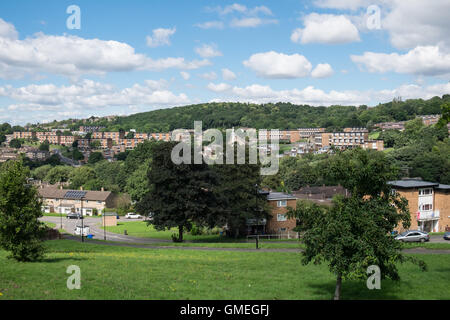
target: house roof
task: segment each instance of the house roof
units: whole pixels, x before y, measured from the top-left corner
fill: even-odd
[[[439,184],[439,187],[438,185],[437,189],[446,190],[450,190],[450,185],[443,184]]]
[[[399,180],[391,181],[387,182],[394,187],[401,188],[413,188],[432,187],[437,187],[440,185],[437,183],[430,182],[419,180],[410,179],[406,179],[404,180]]]
[[[267,200],[271,201],[272,200],[286,200],[297,199],[294,195],[285,193],[283,192],[270,192],[267,196]]]
[[[74,190],[60,189],[56,187],[44,187],[42,188],[38,188],[38,192],[43,198],[60,199],[76,200],[80,200],[81,196],[83,196],[83,200],[100,201],[105,201],[112,193],[108,191],[86,191]]]

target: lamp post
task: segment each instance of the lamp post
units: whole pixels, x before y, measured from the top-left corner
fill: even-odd
[[[104,241],[106,241],[106,225],[105,216],[106,212],[105,211],[101,214],[103,214],[103,221],[104,237]]]
[[[81,202],[81,220],[82,224],[81,233],[81,239],[83,243],[84,241],[84,224],[83,207],[83,197],[80,198]]]
[[[258,184],[255,184],[255,213],[257,212],[258,208]],[[258,245],[259,235],[257,234],[255,239],[256,245],[256,249],[259,249]],[[258,221],[258,218],[255,220]]]

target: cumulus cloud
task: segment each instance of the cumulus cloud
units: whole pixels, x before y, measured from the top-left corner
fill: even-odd
[[[311,76],[315,78],[323,78],[330,77],[334,72],[332,68],[329,64],[325,63],[326,64],[318,64],[311,73]]]
[[[359,41],[360,39],[358,30],[354,24],[346,17],[342,15],[323,14],[311,13],[304,18],[304,28],[298,28],[293,31],[291,35],[291,41],[295,43],[303,43],[301,44],[312,43],[339,44]]]
[[[169,29],[162,28],[154,29],[152,32],[152,36],[146,36],[147,46],[151,47],[166,46],[170,45],[170,38],[176,31],[176,27]]]
[[[195,26],[196,26],[202,29],[223,29],[224,27],[224,23],[221,21],[207,21],[207,22],[195,24]]]
[[[12,24],[7,22],[0,18],[0,38],[5,38],[13,40],[16,40],[18,37],[18,33],[15,28]]]
[[[205,29],[216,28],[222,29],[227,22],[230,27],[237,28],[254,28],[263,25],[278,23],[278,20],[266,17],[274,15],[268,7],[262,5],[253,7],[248,7],[242,4],[234,3],[223,7],[219,6],[214,8],[208,8],[208,11],[217,12],[222,21],[213,21],[197,24],[197,26]]]
[[[253,54],[249,59],[243,62],[244,66],[249,68],[256,72],[258,76],[266,78],[272,78],[276,79],[287,78],[297,78],[309,76],[312,68],[311,64],[303,55],[297,54],[289,55],[272,51],[269,52]]]
[[[215,80],[217,78],[217,74],[215,72],[211,71],[212,72],[207,72],[199,75],[199,77],[207,80]]]
[[[87,39],[76,36],[55,36],[38,33],[31,37],[20,40],[15,38],[13,26],[9,26],[4,23],[0,23],[0,78],[19,78],[28,74],[35,75],[45,73],[55,74],[73,77],[78,77],[84,74],[102,75],[108,72],[145,71],[161,71],[169,68],[188,69],[195,69],[212,64],[208,59],[188,61],[181,57],[173,57],[153,59],[143,54],[136,53],[134,48],[126,43],[115,41],[108,41],[97,39]]]
[[[438,46],[418,46],[405,54],[392,53],[388,54],[384,53],[365,52],[362,56],[354,55],[351,56],[352,61],[358,64],[360,67],[365,69],[370,72],[377,72],[381,73],[388,72],[393,72],[409,74],[433,76],[445,75],[450,73],[450,54],[442,52]]]
[[[223,92],[228,90],[232,87],[228,84],[224,83],[215,84],[213,83],[209,83],[207,86],[208,89],[215,92]]]
[[[227,81],[232,81],[236,79],[237,78],[235,74],[235,73],[228,69],[227,68],[223,68],[222,71],[222,78]]]
[[[204,44],[200,47],[195,48],[195,52],[203,58],[210,58],[220,56],[222,56],[222,53],[217,49],[217,45],[215,44]]]
[[[220,91],[224,98],[217,98],[213,101],[233,101],[254,103],[287,102],[298,104],[306,104],[318,106],[343,105],[362,105],[360,104],[374,105],[378,103],[392,101],[393,98],[400,96],[405,99],[421,98],[428,99],[437,96],[441,96],[450,92],[450,83],[444,83],[424,87],[416,84],[406,84],[394,89],[381,90],[377,91],[373,90],[362,91],[352,90],[341,91],[333,90],[327,92],[312,86],[308,86],[302,89],[278,90],[274,90],[268,85],[253,84],[245,87],[237,87],[237,86]]]
[[[135,84],[129,88],[119,89],[112,85],[97,82],[90,80],[86,80],[67,86],[57,86],[53,84],[46,84],[38,85],[32,84],[27,86],[16,88],[10,86],[2,87],[2,91],[5,96],[15,101],[15,103],[8,106],[8,111],[56,111],[63,112],[69,110],[80,113],[86,110],[95,110],[102,108],[117,106],[122,106],[126,107],[140,105],[164,106],[169,105],[171,106],[189,103],[190,101],[185,93],[176,94],[168,90],[168,84],[166,80],[161,79],[159,80],[147,80],[143,84]]]
[[[184,80],[189,80],[190,78],[190,74],[187,72],[181,71],[180,74]]]

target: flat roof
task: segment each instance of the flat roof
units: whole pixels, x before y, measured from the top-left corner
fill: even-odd
[[[267,200],[287,200],[296,199],[298,198],[293,195],[282,192],[270,192],[267,196]]]
[[[429,181],[416,180],[410,179],[412,180],[400,180],[390,181],[387,183],[395,187],[402,188],[413,188],[432,187],[438,187],[439,185],[438,183],[428,182]]]

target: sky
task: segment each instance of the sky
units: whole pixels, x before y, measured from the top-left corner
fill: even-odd
[[[248,102],[252,103],[285,102],[314,105],[375,105],[391,100],[395,97],[428,99],[450,93],[449,75],[450,71],[450,0],[311,0],[246,1],[124,0],[81,0],[77,1],[51,0],[41,1],[17,0],[0,2],[0,118],[0,122],[8,122],[15,125],[94,116],[123,115],[170,107],[209,102]]]

